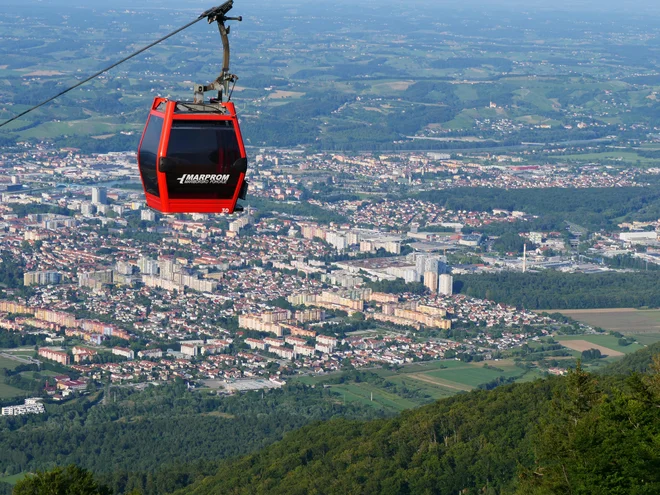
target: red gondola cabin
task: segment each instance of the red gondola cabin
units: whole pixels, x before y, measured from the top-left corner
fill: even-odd
[[[238,199],[245,199],[247,184],[245,180],[247,160],[234,105],[230,102],[216,103],[199,103],[179,102],[158,97],[154,101],[138,148],[138,164],[148,206],[163,213],[232,213],[243,208],[236,205]]]

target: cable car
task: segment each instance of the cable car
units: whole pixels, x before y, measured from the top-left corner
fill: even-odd
[[[148,206],[163,213],[231,213],[242,210],[236,200],[246,198],[248,184],[245,178],[247,167],[247,159],[234,104],[230,100],[229,84],[237,81],[237,76],[229,73],[229,28],[223,23],[228,20],[242,20],[241,16],[233,19],[225,16],[232,7],[233,0],[229,0],[219,7],[211,9],[200,16],[218,24],[224,50],[223,73],[210,85],[196,84],[194,88],[194,100],[190,102],[178,101],[157,97],[153,101],[138,149],[138,164]],[[204,92],[217,89],[218,96],[205,102]],[[223,101],[223,96],[227,96],[227,101]]]
[[[237,200],[246,198],[247,184],[245,177],[247,169],[247,160],[234,105],[231,101],[219,104],[187,103],[156,97],[153,103],[138,150],[138,163],[148,206],[163,213],[232,213],[236,210]]]

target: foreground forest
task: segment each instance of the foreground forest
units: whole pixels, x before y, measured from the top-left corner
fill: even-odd
[[[652,494],[660,491],[660,358],[656,357],[654,367],[644,375],[635,375],[625,380],[618,376],[592,376],[579,367],[565,376],[460,395],[401,415],[393,419],[368,422],[336,420],[303,428],[286,436],[284,440],[256,454],[222,464],[217,474],[185,490],[186,494],[228,493],[237,494],[303,494],[307,493],[416,494],[426,493],[455,494]]]
[[[87,397],[83,397],[64,405],[47,405],[47,415],[4,417],[0,420],[0,464],[4,476],[47,469],[73,463],[92,472],[115,493],[124,493],[136,489],[143,495],[165,494],[215,472],[219,459],[254,452],[282,438],[283,434],[311,422],[340,417],[371,420],[383,414],[370,407],[342,403],[328,390],[295,385],[279,390],[253,392],[227,397],[201,392],[189,392],[183,382],[171,386],[151,387],[142,392],[120,387],[113,387]],[[11,486],[0,482],[0,493],[11,493]]]
[[[340,418],[311,424],[285,435],[283,439],[253,454],[220,462],[213,470],[214,474],[178,491],[175,495],[240,494],[451,494],[522,495],[561,494],[584,495],[660,494],[660,344],[656,344],[623,359],[596,375],[587,373],[579,366],[564,376],[461,394],[392,418],[367,421]],[[47,479],[51,482],[87,484],[91,491],[80,493],[112,493],[112,489],[83,470],[71,467],[31,476],[17,485],[15,494],[41,494],[39,483]]]

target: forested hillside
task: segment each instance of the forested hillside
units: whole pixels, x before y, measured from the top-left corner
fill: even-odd
[[[623,358],[608,365],[598,372],[602,374],[623,376],[627,376],[634,373],[647,373],[652,365],[652,359],[654,355],[660,355],[660,341],[650,345],[645,348],[625,356]]]
[[[613,222],[626,218],[638,220],[656,220],[660,215],[660,189],[655,185],[650,187],[596,188],[575,189],[561,188],[519,189],[477,188],[458,188],[447,190],[426,191],[417,195],[419,199],[432,202],[453,210],[486,211],[496,208],[523,211],[529,214],[542,216],[542,221],[532,227],[538,230],[565,230],[567,220],[591,230],[598,230],[612,226]]]
[[[660,277],[657,272],[579,274],[547,270],[537,273],[526,273],[506,272],[487,274],[456,276],[454,280],[454,291],[478,298],[484,298],[529,309],[584,309],[591,308],[660,307],[660,293],[657,289]]]
[[[373,418],[381,414],[372,408],[341,404],[329,390],[293,386],[265,393],[255,392],[227,397],[187,391],[185,384],[150,388],[141,393],[124,388],[105,390],[106,400],[99,394],[64,405],[49,405],[46,416],[19,416],[2,419],[0,434],[0,464],[4,475],[47,469],[53,466],[74,463],[93,472],[118,494],[137,488],[142,495],[163,494],[183,486],[212,472],[216,462],[222,458],[246,454],[260,449],[281,438],[284,433],[313,421],[324,420],[334,417]]]
[[[507,386],[490,391],[477,391],[443,400],[417,410],[405,412],[393,419],[368,422],[339,420],[308,426],[289,434],[281,441],[256,454],[222,463],[216,474],[177,494],[204,495],[211,493],[244,494],[458,494],[571,494],[575,495],[640,494],[660,493],[660,451],[657,447],[660,430],[660,359],[656,357],[655,366],[646,376],[633,375],[622,387],[618,379],[603,377],[597,379],[578,368],[565,377]]]
[[[626,357],[620,364],[631,367],[635,372],[616,366],[605,367],[597,377],[584,371],[579,365],[565,376],[461,394],[415,410],[409,410],[393,418],[367,421],[341,418],[313,423],[285,435],[283,439],[253,454],[216,463],[207,461],[201,452],[193,465],[178,462],[164,468],[169,474],[133,474],[118,472],[94,479],[87,470],[72,466],[31,475],[17,484],[15,493],[37,495],[51,492],[43,488],[54,481],[63,490],[71,484],[88,489],[79,493],[108,493],[137,495],[170,493],[172,487],[184,487],[174,495],[243,494],[397,494],[527,495],[556,494],[589,495],[657,494],[660,490],[660,356],[660,343]],[[158,456],[160,438],[136,440],[144,443],[140,456],[126,460],[137,468]],[[192,437],[178,447],[189,454],[195,450],[190,442],[199,442],[195,423],[179,424],[179,435]],[[219,431],[207,431],[207,445],[226,442],[226,437]],[[281,399],[270,403],[277,409],[295,404],[310,413],[309,406],[297,399],[285,406]],[[242,398],[228,408],[238,415],[247,403]],[[242,425],[250,436],[249,420]],[[126,442],[120,438],[112,437],[109,441]],[[154,448],[154,457],[146,453]]]

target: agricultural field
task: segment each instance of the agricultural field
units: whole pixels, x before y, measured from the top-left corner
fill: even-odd
[[[0,368],[6,369],[10,369],[12,370],[16,368],[16,367],[21,363],[16,360],[11,359],[3,356],[0,356]]]
[[[419,391],[420,393],[428,395],[435,400],[451,396],[457,393],[456,389],[451,388],[438,383],[433,379],[428,377],[422,373],[418,374],[411,373],[409,374],[403,374],[389,377],[388,380],[403,387],[413,388]]]
[[[369,404],[381,409],[398,411],[418,407],[418,403],[395,394],[386,391],[368,383],[362,382],[360,383],[350,383],[338,385],[332,385],[331,389],[340,395],[341,399],[346,402],[352,402],[356,401],[365,404]]]
[[[618,337],[611,335],[580,335],[576,336],[562,336],[555,339],[568,347],[573,343],[576,343],[569,348],[580,351],[591,348],[601,348],[601,353],[608,354],[603,349],[614,351],[608,356],[620,356],[631,353],[641,349],[641,345],[634,343],[627,345],[620,345]],[[585,345],[592,345],[592,347],[578,348]]]
[[[588,163],[592,162],[603,163],[610,163],[614,162],[622,164],[638,164],[644,166],[655,166],[658,160],[641,156],[632,151],[625,151],[617,150],[615,151],[611,151],[592,153],[562,155],[562,159],[571,162],[583,162]]]
[[[24,396],[26,395],[26,391],[13,387],[4,383],[0,383],[0,399],[7,399]]]
[[[26,473],[20,473],[18,474],[12,475],[10,476],[0,477],[0,482],[9,483],[7,484],[13,485],[22,480],[26,475]]]
[[[639,344],[644,345],[649,345],[660,341],[660,333],[647,333],[630,335],[636,339]]]
[[[558,342],[562,345],[568,348],[576,351],[581,352],[593,349],[601,352],[604,356],[609,357],[619,357],[624,355],[623,353],[611,349],[585,340],[580,340],[576,339],[574,340],[559,340]]]
[[[633,337],[641,344],[647,345],[655,342],[660,341],[660,310],[640,310],[632,308],[607,308],[603,309],[573,310],[559,310],[557,311],[578,321],[610,331],[620,332],[625,335]],[[554,312],[552,309],[548,312]],[[613,349],[618,350],[614,346]]]
[[[484,367],[484,363],[466,363],[465,367],[443,370],[427,373],[426,376],[437,379],[441,385],[446,384],[456,386],[462,386],[470,389],[499,377],[509,378],[521,376],[524,372],[511,363],[500,361],[498,362],[489,362],[489,368]]]
[[[526,371],[515,366],[512,360],[508,360],[474,363],[447,360],[406,365],[396,370],[382,368],[362,370],[369,375],[358,380],[348,379],[343,383],[336,383],[345,373],[335,373],[318,376],[304,376],[294,379],[298,382],[312,385],[329,387],[339,395],[342,401],[357,401],[390,411],[398,411],[411,408],[459,393],[470,391],[480,385],[501,377],[505,379],[516,378],[526,381],[541,376],[537,371]]]

